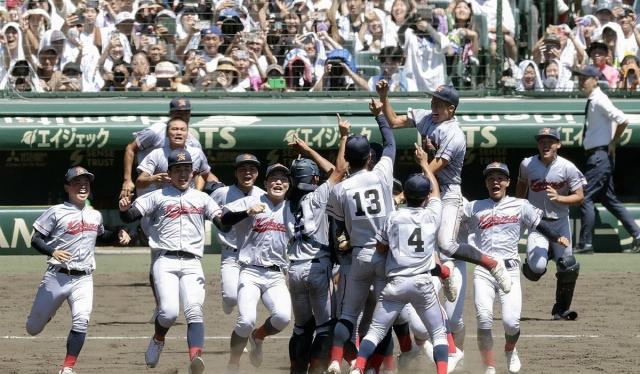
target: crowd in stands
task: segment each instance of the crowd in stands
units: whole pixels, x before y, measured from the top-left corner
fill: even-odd
[[[523,13],[521,0],[502,0],[502,33],[496,33],[498,0],[122,0],[5,0],[4,7],[0,7],[0,89],[23,92],[78,91],[166,91],[189,92],[224,91],[232,92],[269,91],[374,90],[377,82],[384,78],[395,92],[431,92],[442,84],[452,84],[460,89],[492,86],[495,82],[518,91],[570,91],[576,88],[571,72],[579,66],[594,64],[603,74],[603,85],[620,90],[638,91],[640,30],[635,1],[595,0],[548,0],[541,11],[538,1],[528,1]],[[495,63],[503,61],[501,76],[496,77]],[[525,39],[527,33],[533,33],[533,38]]]

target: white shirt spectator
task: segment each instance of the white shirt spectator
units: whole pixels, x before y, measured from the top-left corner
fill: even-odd
[[[496,13],[497,14],[497,0],[473,0],[474,4],[479,8],[472,8],[475,15],[477,9],[487,17],[487,24],[489,28],[495,28],[497,23]],[[515,22],[509,0],[502,0],[502,26],[508,30],[509,30],[512,35],[515,35]]]
[[[405,32],[405,43],[403,47],[406,53],[406,59],[404,70],[407,77],[408,91],[424,91],[433,92],[439,86],[445,84],[446,80],[446,64],[444,51],[449,44],[448,38],[443,34],[438,32],[440,39],[440,43],[431,40],[431,38],[420,38],[414,33],[413,29],[408,28]]]

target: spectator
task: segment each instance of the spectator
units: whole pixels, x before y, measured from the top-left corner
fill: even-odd
[[[39,52],[38,57],[39,66],[37,70],[37,75],[40,80],[40,85],[45,92],[55,91],[57,88],[60,80],[61,72],[56,68],[58,65],[58,56],[56,50],[50,47],[46,47]]]
[[[629,54],[623,58],[621,66],[621,78],[618,84],[618,88],[623,90],[632,91],[638,91],[639,85],[640,67],[639,69],[640,63],[639,59],[635,55]]]
[[[98,48],[102,48],[102,40],[101,29],[95,24],[98,11],[98,2],[94,0],[90,0],[85,3],[86,8],[78,8],[78,11],[82,12],[82,15],[84,19],[82,30],[80,34],[80,39],[83,44],[84,45],[88,43],[94,44]]]
[[[195,50],[191,50],[185,55],[184,66],[184,71],[181,82],[186,85],[191,85],[189,86],[195,87],[201,79],[203,79],[207,75],[205,68],[206,64],[204,59],[199,51]]]
[[[415,11],[414,2],[409,0],[394,0],[392,4],[390,14],[386,17],[385,24],[385,46],[394,46],[399,45],[398,36],[398,31],[400,27],[404,25],[409,18]]]
[[[162,61],[165,61],[167,58],[167,54],[166,43],[163,41],[159,41],[159,42],[148,47],[148,55],[150,63],[150,67],[151,71],[155,71],[155,66]]]
[[[148,91],[157,85],[155,76],[151,74],[150,63],[147,54],[143,52],[138,52],[132,57],[131,68],[131,72],[127,88],[130,91]]]
[[[620,46],[619,50],[623,53],[623,57],[630,54],[638,56],[640,48],[640,28],[636,28],[635,26],[637,18],[633,10],[629,8],[625,8],[620,16],[618,17],[617,22],[620,25],[622,32],[621,38],[617,41]]]
[[[8,87],[13,87],[16,91],[23,92],[42,92],[38,78],[36,73],[26,60],[18,60],[12,67],[8,75],[0,83],[0,89],[4,89]]]
[[[155,71],[156,84],[154,90],[159,91],[186,92],[191,92],[191,89],[187,86],[181,83],[178,71],[176,67],[172,62],[165,61],[157,63]]]
[[[65,63],[62,73],[61,79],[56,91],[77,92],[81,92],[83,79],[82,78],[82,72],[80,67],[81,66],[74,62],[70,62],[66,64]]]
[[[131,70],[130,66],[126,62],[121,61],[114,64],[112,68],[112,72],[109,73],[104,80],[104,85],[101,91],[126,91],[128,90],[127,86]]]
[[[428,8],[420,8],[412,18],[405,23],[398,31],[398,35],[406,55],[404,70],[407,76],[409,91],[422,91],[433,92],[438,87],[446,83],[446,64],[444,50],[449,46],[449,41],[446,36],[437,31],[438,20]]]
[[[346,10],[341,16],[336,14],[337,9],[333,5],[328,14],[330,22],[332,20],[332,28],[337,30],[337,33],[331,36],[341,45],[346,41],[350,41],[355,39],[355,35],[363,26],[364,20],[361,16],[365,11],[365,2],[362,0],[345,0]],[[334,1],[334,5],[340,2]]]
[[[598,0],[597,3],[595,14],[601,24],[603,25],[610,22],[614,22],[615,18],[612,11],[613,5],[613,1],[609,0]]]
[[[222,30],[217,26],[212,26],[201,31],[201,42],[203,49],[202,57],[206,63],[205,68],[208,73],[215,71],[219,60],[223,56],[217,51],[223,40]]]
[[[285,78],[284,79],[285,74],[284,70],[281,66],[276,64],[272,64],[267,67],[266,72],[267,78],[265,82],[261,84],[260,91],[278,91],[282,92],[286,90],[287,86]]]
[[[218,65],[216,71],[211,76],[210,82],[207,86],[207,90],[212,89],[221,89],[228,92],[245,92],[244,88],[238,86],[239,78],[239,74],[232,58],[223,57],[218,61]]]
[[[477,55],[479,47],[478,33],[475,29],[473,22],[473,17],[472,0],[455,0],[450,3],[448,15],[449,31],[448,37],[453,45],[449,48],[459,55],[464,56],[466,51],[471,51],[470,56]]]
[[[271,64],[276,64],[277,62],[266,42],[265,38],[253,32],[246,35],[246,46],[249,52],[253,53],[257,57],[256,64],[250,67],[252,75],[260,75],[261,70],[266,74],[267,67]]]
[[[296,38],[302,31],[299,17],[294,13],[288,13],[284,19],[284,28],[277,42],[272,46],[274,55],[281,61],[288,51],[296,47]]]
[[[250,52],[244,49],[237,49],[232,54],[235,66],[238,72],[238,86],[247,91],[258,91],[262,81],[261,74],[252,75],[250,71],[250,67],[255,64],[255,54],[252,56]]]
[[[519,73],[519,77],[517,77],[517,82],[516,91],[543,91],[544,89],[542,82],[541,76],[538,68],[534,61],[530,60],[525,60],[520,63],[518,67]]]
[[[576,47],[579,43],[582,49],[586,50],[590,44],[592,40],[596,40],[593,36],[596,29],[600,28],[600,23],[596,17],[592,15],[588,15],[583,17],[576,21],[578,25],[574,28],[574,32],[576,43]],[[583,61],[580,63],[584,63],[584,59]]]
[[[0,50],[2,54],[2,63],[4,68],[3,71],[9,71],[10,69],[16,61],[25,59],[26,55],[23,48],[22,33],[20,26],[14,22],[8,22],[2,29],[2,35],[0,35]]]
[[[574,83],[571,79],[571,71],[565,68],[559,60],[552,60],[544,64],[542,71],[542,81],[545,91],[551,91],[562,92],[573,91],[574,87]]]
[[[117,14],[115,18],[115,27],[114,25],[115,30],[126,37],[127,42],[130,46],[129,48],[134,45],[133,42],[134,41],[133,34],[134,22],[134,18],[133,14],[129,12],[124,11]]]
[[[608,45],[604,41],[596,40],[591,43],[588,50],[588,54],[592,64],[598,68],[607,81],[609,88],[615,88],[619,80],[619,74],[618,70],[611,66],[611,63]]]
[[[400,70],[404,57],[402,49],[398,47],[387,46],[381,50],[378,56],[381,66],[381,75],[371,77],[368,81],[368,90],[372,92],[376,92],[376,84],[381,80],[385,80],[388,82],[389,92],[407,92],[407,79],[405,73]]]
[[[287,89],[291,91],[307,91],[313,86],[316,81],[314,68],[305,50],[294,48],[286,54],[284,66]],[[324,73],[324,64],[322,70],[319,76],[321,80]]]
[[[125,39],[120,33],[112,33],[105,49],[104,48],[98,63],[98,68],[102,77],[106,81],[114,80],[110,75],[115,65],[124,62],[129,63],[131,60],[130,50],[127,55],[127,52],[123,44],[123,39]]]
[[[512,9],[509,0],[502,0],[502,27],[504,35],[505,52],[506,56],[514,60],[517,58],[517,48],[514,37],[515,37],[515,22]],[[486,15],[489,35],[491,55],[495,57],[496,51],[496,26],[497,2],[498,0],[473,0],[476,7],[474,13],[481,12],[479,13]]]
[[[232,8],[226,8],[221,11],[219,15],[217,24],[220,28],[222,32],[224,38],[223,43],[219,48],[221,53],[226,53],[227,48],[233,41],[237,39],[236,35],[244,30],[244,26],[240,18],[240,14],[236,10]]]
[[[373,53],[379,53],[381,49],[385,46],[384,35],[385,31],[383,26],[383,22],[385,18],[385,15],[383,11],[378,9],[374,9],[366,12],[364,16],[365,18],[365,23],[359,30],[355,45],[355,52],[366,51]]]
[[[552,25],[547,28],[545,36],[537,41],[533,48],[534,61],[540,66],[552,60],[559,60],[564,68],[568,70],[570,76],[570,69],[577,64],[584,63],[586,55],[582,43],[578,42],[575,36],[567,25],[552,26]]]
[[[368,85],[366,81],[356,73],[356,66],[351,53],[345,49],[337,49],[328,53],[325,65],[324,75],[316,82],[310,91],[335,90],[355,90],[358,88],[364,90],[368,90]]]
[[[609,22],[611,23],[603,24],[601,28],[595,31],[594,37],[603,41],[608,46],[609,54],[609,60],[612,66],[619,67],[621,60],[624,58],[623,43],[618,42],[624,40],[624,36],[621,26],[614,22]]]
[[[184,54],[184,51],[197,49],[201,42],[202,34],[201,30],[198,30],[197,25],[198,19],[198,15],[193,7],[185,7],[182,12],[179,12],[177,18],[175,30],[178,39],[176,55],[180,56]]]

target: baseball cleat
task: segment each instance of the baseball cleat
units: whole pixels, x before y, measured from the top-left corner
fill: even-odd
[[[255,334],[257,330],[253,330],[249,337],[249,341],[251,348],[249,355],[250,361],[252,365],[256,367],[260,367],[262,363],[263,359],[263,349],[262,351],[263,340],[255,339]]]
[[[509,293],[511,289],[511,285],[512,281],[509,273],[506,268],[503,260],[496,260],[497,264],[494,268],[490,270],[490,272],[497,282],[500,289],[505,293]]]
[[[153,336],[145,353],[145,360],[147,367],[152,368],[156,367],[157,364],[164,346],[164,341],[157,341]]]
[[[487,367],[484,373],[485,374],[496,374],[496,369],[493,367]]]
[[[332,360],[327,370],[327,373],[334,374],[341,374],[341,367],[339,362],[334,360],[333,362]]]
[[[454,353],[449,354],[448,359],[447,373],[451,373],[455,371],[457,369],[462,369],[464,365],[464,352],[458,348],[456,348],[456,352]]]
[[[562,313],[555,313],[552,315],[552,319],[555,320],[567,320],[572,321],[578,318],[578,313],[572,310],[568,310]]]
[[[69,367],[65,367],[59,371],[59,374],[76,374],[76,372],[72,369],[74,368]]]
[[[198,355],[191,360],[191,361],[188,372],[190,374],[202,374],[204,371],[205,366],[204,363],[203,359]]]
[[[509,352],[505,352],[508,370],[511,374],[519,373],[521,368],[521,363],[516,350],[515,348],[513,351]]]
[[[441,279],[443,288],[444,295],[449,302],[455,302],[457,295],[458,291],[455,285],[454,279],[454,263],[451,261],[447,261],[442,264],[442,266],[446,266],[449,270],[449,277],[445,279]]]
[[[423,350],[430,362],[434,363],[434,357],[433,350],[434,348],[431,342],[429,341],[425,341],[422,350],[423,348]]]

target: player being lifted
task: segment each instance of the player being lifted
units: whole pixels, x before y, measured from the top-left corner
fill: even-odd
[[[416,159],[425,174],[417,174],[409,177],[404,186],[404,196],[407,206],[391,213],[376,236],[377,240],[377,251],[386,255],[386,267],[387,283],[377,302],[369,330],[361,343],[353,374],[363,374],[367,368],[367,360],[377,345],[385,336],[405,305],[411,304],[427,329],[432,340],[433,348],[433,356],[438,374],[447,374],[448,349],[445,323],[433,282],[433,278],[430,273],[436,266],[436,237],[441,218],[441,204],[438,183],[429,168],[426,154],[416,143],[415,148]]]
[[[396,115],[388,99],[388,83],[383,80],[377,84],[376,88],[383,106],[385,115],[392,129],[411,127],[415,127],[423,139],[423,145],[429,151],[434,152],[433,157],[429,164],[429,168],[436,176],[439,181],[442,204],[442,219],[437,238],[438,247],[446,256],[480,265],[487,269],[496,279],[501,289],[508,293],[510,289],[510,278],[506,271],[504,263],[482,253],[470,245],[457,242],[459,223],[463,207],[463,199],[461,191],[461,175],[466,149],[466,139],[455,117],[455,113],[459,103],[459,95],[456,89],[451,86],[441,86],[436,89],[431,100],[431,111],[409,108],[407,115]],[[453,276],[443,280],[444,293],[451,293]]]
[[[130,237],[124,230],[120,230],[117,236],[104,228],[101,214],[86,203],[91,191],[91,184],[95,176],[82,167],[78,166],[67,170],[64,187],[67,196],[67,200],[46,210],[34,223],[34,232],[31,242],[32,247],[48,257],[48,268],[39,287],[26,323],[26,330],[31,335],[38,335],[53,317],[63,302],[67,300],[71,310],[72,326],[67,339],[67,351],[60,374],[73,374],[75,364],[85,340],[93,302],[93,278],[92,274],[96,267],[94,254],[96,241],[108,243],[116,241],[123,245],[128,244]]]
[[[558,129],[542,128],[535,137],[539,154],[526,158],[521,163],[515,196],[528,199],[537,208],[543,211],[542,220],[570,240],[571,232],[569,217],[569,205],[580,205],[583,199],[583,186],[587,184],[584,176],[573,163],[557,154],[559,148],[561,147]],[[527,244],[527,258],[522,267],[522,271],[526,278],[532,281],[538,281],[546,271],[550,250],[552,258],[556,261],[556,301],[551,313],[554,320],[575,320],[578,314],[570,308],[580,267],[572,253],[571,241],[568,247],[552,242],[538,232],[533,231],[529,233]]]
[[[569,243],[568,239],[560,234],[546,221],[542,220],[542,212],[532,205],[526,200],[507,196],[506,191],[510,183],[509,171],[506,165],[498,162],[493,162],[486,167],[483,173],[485,177],[485,185],[489,193],[489,199],[472,201],[464,207],[463,221],[475,230],[476,236],[475,242],[483,254],[497,258],[505,262],[513,286],[508,295],[499,289],[494,279],[484,267],[474,267],[474,293],[478,330],[478,345],[487,374],[495,374],[495,360],[493,356],[493,340],[491,331],[493,322],[493,305],[497,293],[502,307],[502,319],[506,341],[504,349],[509,373],[516,373],[520,372],[521,364],[515,346],[520,335],[520,321],[522,305],[522,296],[520,282],[518,244],[521,232],[525,229],[537,231],[551,242],[567,247]]]
[[[340,142],[336,165],[333,165],[295,135],[290,145],[303,155],[311,158],[301,158],[294,160],[291,166],[291,172],[293,184],[289,199],[295,222],[295,232],[288,251],[291,263],[288,274],[288,283],[292,301],[294,321],[293,333],[289,343],[289,351],[291,363],[291,373],[322,373],[328,365],[331,329],[333,322],[333,299],[332,264],[329,246],[329,222],[325,211],[329,195],[333,187],[343,179],[347,166],[343,155],[350,126],[347,121],[342,121],[338,115]],[[318,186],[320,169],[329,174],[328,179]]]
[[[220,208],[209,195],[190,187],[193,176],[193,168],[191,156],[185,149],[177,149],[170,153],[168,159],[168,176],[171,181],[170,185],[137,198],[132,205],[128,197],[121,198],[119,204],[123,222],[132,222],[144,216],[150,217],[149,238],[150,247],[160,253],[153,266],[154,286],[158,296],[159,308],[155,323],[155,331],[144,357],[148,368],[156,367],[165,343],[165,336],[177,318],[182,303],[187,324],[187,339],[190,360],[189,374],[198,374],[204,372],[204,362],[201,357],[204,341],[204,325],[203,308],[205,296],[205,279],[201,264],[204,247],[205,219],[218,221]]]

